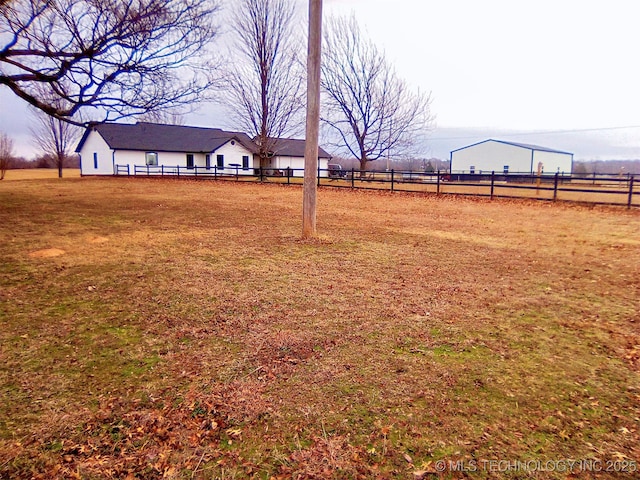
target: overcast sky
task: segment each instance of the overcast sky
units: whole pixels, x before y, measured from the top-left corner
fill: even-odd
[[[368,35],[384,50],[399,74],[418,90],[431,92],[436,120],[423,151],[423,155],[447,158],[450,150],[488,138],[494,138],[538,144],[575,153],[577,159],[601,159],[640,158],[640,2],[633,0],[325,0],[325,14],[355,15]],[[4,88],[0,87],[0,129],[17,138],[21,152],[28,154],[28,121],[25,107]],[[187,123],[224,127],[222,119],[211,118],[208,109],[188,118]],[[302,14],[306,16],[307,0],[297,0]]]
[[[544,145],[577,153],[575,158],[640,158],[640,2],[633,0],[393,0],[327,0],[326,12],[346,14],[353,11],[371,36],[395,63],[397,71],[415,86],[432,93],[436,127],[431,133],[431,154],[447,158],[449,150],[491,137]],[[591,130],[577,133],[557,133],[560,130]],[[550,130],[556,133],[543,135],[531,133]],[[515,132],[526,132],[526,135],[512,136]]]

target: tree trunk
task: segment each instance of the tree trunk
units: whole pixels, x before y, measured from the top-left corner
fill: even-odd
[[[260,167],[264,170],[270,167],[269,163],[270,161],[269,157],[265,154],[259,154],[260,163]]]
[[[366,157],[364,157],[359,160],[360,162],[360,178],[363,179],[366,177],[366,167],[368,160]]]
[[[63,167],[63,163],[64,157],[60,157],[60,155],[57,159],[58,173],[58,178],[62,178],[63,177],[63,173],[62,171]]]

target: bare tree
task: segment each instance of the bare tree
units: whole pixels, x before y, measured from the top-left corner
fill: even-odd
[[[254,137],[258,147],[261,166],[266,166],[275,146],[275,139],[292,134],[301,129],[302,121],[300,115],[304,107],[304,78],[294,45],[301,42],[295,32],[295,4],[290,0],[239,0],[234,10],[232,24],[235,40],[234,44],[235,54],[232,71],[228,72],[226,93],[224,97],[236,127],[245,131]]]
[[[0,131],[0,180],[3,180],[10,165],[13,155],[14,144],[13,140],[6,134]]]
[[[0,83],[33,106],[52,116],[70,121],[85,110],[85,118],[113,120],[164,108],[187,107],[207,92],[214,82],[207,48],[217,32],[211,20],[218,7],[217,0],[13,0],[0,3]]]
[[[62,179],[65,160],[71,155],[73,148],[77,142],[80,132],[78,127],[58,118],[53,117],[39,110],[34,110],[34,125],[31,129],[32,136],[34,141],[42,150],[44,154],[53,158],[54,163],[58,170],[58,177]]]
[[[155,123],[175,125],[184,125],[185,120],[184,118],[184,114],[178,111],[166,110],[158,111],[160,110],[156,110],[140,115],[136,116],[136,120],[142,122]]]
[[[359,159],[361,172],[365,172],[367,163],[383,158],[405,154],[420,134],[427,130],[432,120],[430,112],[430,95],[412,91],[406,82],[398,77],[383,53],[369,40],[364,38],[354,16],[349,19],[333,18],[328,21],[324,37],[325,43],[322,70],[322,83],[325,99],[326,114],[322,117],[324,122],[338,139],[336,146],[346,150]]]

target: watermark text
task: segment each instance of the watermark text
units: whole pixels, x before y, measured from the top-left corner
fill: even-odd
[[[471,460],[439,460],[434,463],[436,471],[441,472],[478,472],[483,471],[504,473],[509,472],[550,472],[569,473],[592,472],[606,472],[629,473],[638,472],[638,463],[634,460],[611,460],[589,459],[533,460],[491,460],[473,459]]]

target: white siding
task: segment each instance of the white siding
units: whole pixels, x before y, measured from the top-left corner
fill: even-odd
[[[93,130],[89,132],[80,152],[80,166],[82,175],[112,175],[114,172],[113,153],[98,131]]]
[[[253,174],[254,162],[252,153],[243,146],[237,142],[233,141],[234,145],[229,142],[210,154],[210,165],[212,173],[217,164],[217,155],[223,155],[224,165],[224,169],[216,169],[218,173],[236,173],[236,168],[229,165],[236,164],[242,166],[243,156],[249,156],[249,170],[244,170],[240,167],[238,171],[239,174]],[[206,153],[184,152],[172,152],[154,151],[158,156],[158,167],[149,167],[151,172],[157,172],[159,168],[163,168],[165,174],[169,174],[176,173],[176,167],[180,167],[180,174],[188,174],[187,165],[187,154],[192,154],[194,157],[194,166],[198,168],[198,173],[206,167]],[[120,150],[115,152],[115,164],[119,166],[128,166],[130,174],[133,174],[136,166],[138,173],[144,174],[146,167],[146,151]]]
[[[273,164],[274,168],[284,170],[287,168],[293,169],[292,176],[299,177],[304,177],[304,172],[305,162],[303,157],[277,156],[273,158]],[[320,170],[320,176],[326,177],[329,160],[325,158],[319,158],[318,163]]]
[[[223,173],[236,174],[236,167],[230,167],[230,165],[240,165],[237,170],[238,174],[254,175],[254,168],[259,168],[259,161],[254,160],[253,154],[237,141],[233,140],[228,142],[212,153],[211,158],[212,166],[217,165],[217,155],[224,155],[224,170],[217,170]],[[245,170],[242,169],[243,161],[243,156],[249,156],[249,169]]]
[[[489,141],[475,145],[456,151],[452,152],[452,171],[469,171],[471,167],[475,167],[475,173],[496,171],[494,172],[503,172],[504,167],[508,166],[509,172],[531,172],[532,151],[524,148],[498,142]]]
[[[130,174],[134,174],[134,167],[138,167],[138,172],[146,166],[146,151],[119,150],[115,152],[115,165],[129,165]],[[186,168],[187,164],[186,157],[187,153],[175,152],[167,152],[157,151],[158,159],[158,167],[164,167],[166,173],[171,173],[171,167],[177,167]],[[194,154],[194,165],[205,167],[205,154]]]
[[[537,166],[540,161],[543,165],[543,172],[547,174],[555,174],[556,172],[569,174],[572,170],[572,155],[554,152],[536,151],[534,153],[534,172],[537,172]]]
[[[509,173],[516,173],[520,172],[533,173],[537,172],[538,162],[542,162],[544,173],[550,173],[560,172],[571,173],[572,155],[568,153],[551,152],[490,140],[451,152],[451,168],[453,172],[460,171],[469,172],[472,168],[477,173],[487,173],[493,171],[500,174],[507,168]]]
[[[137,166],[138,174],[144,174],[146,170],[146,151],[124,150],[112,151],[99,133],[93,129],[88,135],[80,152],[81,160],[81,174],[86,175],[111,175],[115,173],[115,166],[121,167],[119,173],[124,174],[123,169],[133,175]],[[210,153],[210,164],[212,171],[217,164],[217,155],[224,155],[224,169],[217,169],[217,173],[254,175],[259,166],[259,158],[237,141],[233,140]],[[174,167],[180,167],[180,174],[188,174],[187,165],[187,154],[191,153],[194,157],[194,164],[198,169],[206,167],[206,153],[152,151],[157,154],[158,166],[149,167],[151,173],[160,173],[159,169],[164,168],[164,174],[176,173]],[[304,157],[277,156],[269,161],[270,167],[282,170],[288,168],[294,169],[292,175],[299,177],[304,177]],[[329,160],[322,157],[319,161],[320,175],[326,177]],[[242,168],[244,156],[249,157],[249,169]],[[96,155],[98,167],[94,167],[94,153]],[[240,165],[237,169],[232,165]]]

